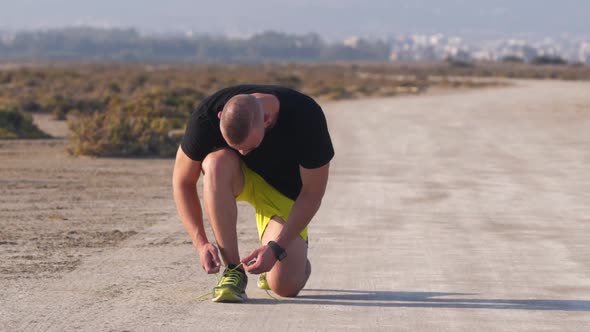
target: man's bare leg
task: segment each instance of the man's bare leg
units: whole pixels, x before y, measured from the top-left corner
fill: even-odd
[[[281,261],[276,263],[270,271],[266,275],[267,281],[271,289],[277,294],[284,297],[295,297],[305,285],[311,273],[311,265],[307,257],[307,242],[298,236],[285,249],[288,256]],[[269,241],[276,239],[282,229],[284,221],[282,218],[275,216],[270,221],[262,237],[262,243],[265,244]]]
[[[235,199],[242,191],[244,184],[244,177],[240,165],[240,160],[236,153],[228,149],[224,149],[209,154],[202,163],[203,175],[203,198],[205,209],[223,260],[227,265],[232,264],[236,265],[240,263],[236,225],[237,223],[237,205]]]

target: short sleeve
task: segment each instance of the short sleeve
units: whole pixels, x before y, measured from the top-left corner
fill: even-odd
[[[324,113],[320,106],[313,102],[305,110],[301,110],[301,115],[298,120],[297,139],[299,163],[302,167],[310,169],[318,168],[326,164],[332,159],[335,154]]]
[[[188,157],[195,161],[203,161],[206,156],[215,149],[218,134],[217,131],[220,131],[205,117],[201,116],[199,117],[195,112],[191,117],[187,123],[187,127],[181,144],[181,148]]]

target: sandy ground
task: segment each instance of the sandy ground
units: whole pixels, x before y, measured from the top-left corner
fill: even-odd
[[[171,193],[172,160],[72,158],[65,153],[64,125],[39,119],[59,139],[0,141],[0,331],[66,331],[70,330],[115,331],[163,330],[210,331],[309,331],[353,330],[388,331],[588,331],[590,325],[590,83],[519,81],[516,86],[447,94],[337,102],[324,104],[336,149],[328,191],[320,211],[311,225],[310,257],[315,270],[299,298],[274,300],[255,287],[255,277],[250,277],[248,304],[217,304],[196,298],[214,287],[216,277],[203,274],[198,264],[198,258],[176,214]],[[251,207],[240,205],[239,230],[243,255],[256,246],[256,234]]]

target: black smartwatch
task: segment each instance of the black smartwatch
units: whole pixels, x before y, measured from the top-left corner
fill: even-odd
[[[274,253],[275,256],[278,261],[282,261],[287,255],[286,251],[274,241],[269,241],[267,245],[271,248]]]

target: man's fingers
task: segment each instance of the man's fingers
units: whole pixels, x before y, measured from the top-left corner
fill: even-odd
[[[212,263],[216,266],[214,267],[220,268],[218,267],[222,265],[221,264],[217,250],[214,246],[213,248],[209,249],[211,250],[209,251],[212,257]]]
[[[220,269],[219,266],[213,266],[208,273],[211,274],[218,273]]]
[[[254,264],[247,266],[244,267],[244,269],[248,272],[255,274],[259,274],[258,273],[260,266],[261,263],[258,261],[257,260]]]
[[[207,273],[211,273],[211,270],[213,267],[211,256],[210,252],[206,252],[203,266],[205,270]]]
[[[206,272],[209,274],[211,274],[219,272],[219,267],[211,263],[208,267],[207,265]]]
[[[260,268],[263,262],[261,254],[262,253],[258,250],[254,252],[249,256],[244,259],[244,261],[249,262],[253,260],[253,259],[257,259],[250,265],[245,264],[245,270],[251,273],[258,274],[260,270]]]
[[[249,264],[253,259],[257,258],[257,250],[254,250],[251,254],[242,259],[241,262],[246,266],[248,266],[248,262]]]
[[[219,270],[219,264],[215,262],[216,255],[210,251],[206,251],[203,267],[207,274],[217,273]]]
[[[261,263],[257,260],[250,264],[251,265],[244,264],[244,269],[249,272],[251,272],[255,270],[260,264]]]

